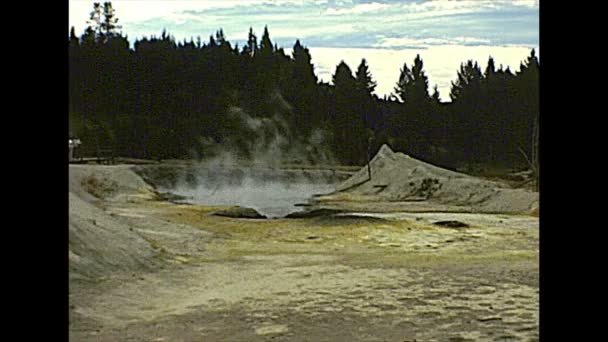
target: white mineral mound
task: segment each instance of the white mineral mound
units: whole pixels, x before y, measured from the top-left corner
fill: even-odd
[[[156,254],[148,242],[135,232],[127,222],[109,214],[100,205],[102,199],[93,195],[86,189],[88,180],[95,180],[90,183],[106,190],[102,194],[118,201],[122,201],[125,194],[136,194],[152,189],[144,181],[126,166],[116,166],[98,167],[83,165],[70,165],[69,172],[69,271],[70,279],[103,277],[116,272],[124,272],[134,270],[144,270],[154,267],[156,262],[154,258]]]
[[[346,193],[378,201],[394,202],[398,201],[409,202],[425,202],[456,207],[467,207],[467,211],[480,212],[511,213],[520,213],[529,212],[539,201],[538,193],[520,189],[512,189],[501,183],[486,180],[438,167],[411,157],[402,153],[395,153],[387,145],[383,145],[371,162],[371,181],[369,178],[367,165],[362,168],[350,178],[337,187],[337,192]]]

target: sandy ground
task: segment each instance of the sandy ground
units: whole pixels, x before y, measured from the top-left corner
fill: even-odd
[[[125,165],[111,166],[70,166],[70,341],[507,341],[538,341],[538,218],[519,215],[448,213],[363,213],[337,218],[250,220],[208,215],[218,208],[168,203],[157,200],[154,192]],[[445,228],[432,224],[442,220],[457,220],[470,224],[469,228]]]

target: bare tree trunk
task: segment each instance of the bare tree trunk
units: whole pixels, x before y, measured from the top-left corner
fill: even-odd
[[[534,124],[532,142],[533,146],[532,153],[532,161],[534,165],[533,169],[535,178],[535,190],[539,192],[539,179],[540,175],[539,170],[540,165],[539,160],[539,149],[538,151],[539,145],[539,114],[537,114]]]
[[[529,157],[527,153],[520,146],[519,149],[520,153],[522,154],[529,166],[532,171],[532,175],[535,183],[535,191],[539,191],[539,156],[538,150],[539,140],[539,119],[537,115],[533,125],[532,143],[531,156]]]
[[[369,137],[368,139],[367,154],[368,177],[370,181],[372,179],[371,170],[370,158],[371,150],[372,137]]]

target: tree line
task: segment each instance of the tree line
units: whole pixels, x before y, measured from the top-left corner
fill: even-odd
[[[451,88],[451,103],[441,103],[436,85],[431,95],[422,59],[418,55],[412,64],[405,63],[395,88],[396,96],[380,98],[373,94],[376,84],[364,58],[354,72],[344,61],[337,65],[331,83],[320,82],[314,72],[310,51],[297,39],[290,55],[271,41],[269,29],[265,26],[261,39],[250,28],[247,41],[242,48],[227,41],[221,28],[203,42],[201,38],[178,41],[164,30],[161,35],[136,39],[132,49],[128,38],[118,31],[118,24],[110,3],[95,4],[91,18],[91,25],[78,37],[73,27],[69,38],[69,103],[70,131],[83,139],[83,153],[92,153],[100,145],[111,146],[117,155],[153,159],[205,157],[205,142],[239,141],[242,145],[242,158],[250,158],[246,144],[260,137],[243,128],[243,117],[229,115],[234,108],[239,108],[251,118],[272,118],[282,121],[281,131],[291,141],[304,141],[316,131],[323,131],[328,145],[340,163],[361,165],[385,142],[394,149],[428,161],[452,168],[472,164],[494,164],[515,167],[525,165],[525,156],[533,156],[539,109],[538,96],[539,62],[533,50],[517,72],[495,66],[491,56],[484,72],[472,59],[463,63]]]

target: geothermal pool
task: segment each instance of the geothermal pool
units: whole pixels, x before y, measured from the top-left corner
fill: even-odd
[[[200,167],[189,173],[189,180],[177,182],[170,192],[187,198],[181,202],[205,205],[236,205],[256,209],[259,213],[271,218],[280,218],[290,213],[304,210],[302,204],[306,204],[315,194],[326,194],[335,190],[335,186],[348,177],[331,171],[323,170],[289,170],[254,168],[224,168]]]

